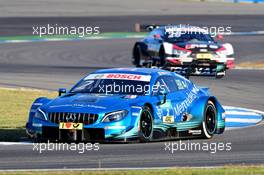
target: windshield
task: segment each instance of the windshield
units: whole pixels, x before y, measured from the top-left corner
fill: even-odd
[[[110,94],[129,95],[145,95],[150,92],[149,91],[149,81],[136,80],[116,79],[92,79],[88,78],[88,79],[85,78],[73,88],[70,92],[73,93],[92,93],[108,95]]]
[[[168,34],[165,35],[165,39],[169,42],[198,42],[202,41],[209,42],[207,41],[214,42],[213,38],[208,34],[199,33],[195,32],[191,33],[186,33],[182,34],[179,36],[174,36],[172,37]]]

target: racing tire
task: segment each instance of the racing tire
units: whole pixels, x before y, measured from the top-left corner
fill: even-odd
[[[224,65],[217,65],[217,69],[215,74],[215,78],[218,79],[219,79],[223,78],[226,74],[226,66]]]
[[[159,67],[164,67],[165,63],[166,63],[165,58],[166,60],[165,55],[165,51],[163,45],[160,49],[159,54],[160,61],[159,62]]]
[[[136,45],[135,48],[133,55],[134,59],[134,62],[133,62],[136,67],[141,67],[141,63],[140,65],[141,61],[141,58],[142,60],[141,55],[141,49],[139,45]]]
[[[204,111],[204,117],[202,125],[202,137],[206,139],[211,139],[213,136],[217,128],[217,112],[216,108],[214,104],[210,99],[207,103],[207,104]]]
[[[221,71],[223,72],[217,72],[215,76],[216,79],[220,79],[224,77],[225,77],[226,73],[226,71]],[[220,73],[220,74],[219,75],[219,73]]]
[[[145,105],[142,109],[140,116],[139,127],[139,141],[142,142],[148,142],[152,140],[153,134],[153,116],[152,112],[150,108],[146,106]]]

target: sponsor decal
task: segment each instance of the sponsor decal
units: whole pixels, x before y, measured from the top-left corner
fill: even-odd
[[[179,90],[182,90],[187,88],[187,86],[186,82],[176,79],[175,81],[177,85]]]
[[[105,74],[91,74],[87,76],[84,80],[95,79],[114,79],[127,80],[144,81],[149,82],[151,78],[151,76],[149,75],[132,74],[130,74],[114,73],[109,73]]]
[[[207,45],[205,44],[186,44],[185,49],[189,49],[200,48],[207,48]]]
[[[162,118],[163,114],[163,112],[161,108],[159,107],[157,107],[157,114],[160,120]]]
[[[202,133],[202,131],[200,130],[189,130],[188,133],[194,135],[201,135]]]
[[[127,95],[123,97],[126,99],[134,99],[138,97],[137,95]]]
[[[84,107],[90,108],[105,109],[107,108],[103,106],[93,105],[87,104],[89,105],[83,104],[76,104],[76,103],[72,105],[71,104],[61,105],[54,105],[49,107],[49,108],[53,108],[66,107],[82,108],[86,108]]]
[[[65,104],[63,105],[53,105],[49,106],[49,108],[53,108],[64,107],[71,107],[73,105],[69,104]]]
[[[88,108],[94,108],[101,109],[105,109],[107,108],[103,106],[93,105],[87,105]]]
[[[63,122],[59,124],[59,129],[67,129],[82,130],[83,128],[83,123],[77,123],[65,122],[67,123]]]
[[[163,116],[163,123],[174,123],[174,116]]]
[[[187,94],[187,98],[183,101],[175,106],[174,108],[174,112],[176,116],[179,116],[186,111],[188,107],[192,104],[195,99],[199,97],[197,95],[199,91],[199,90],[195,85],[192,90],[191,89],[190,93]]]

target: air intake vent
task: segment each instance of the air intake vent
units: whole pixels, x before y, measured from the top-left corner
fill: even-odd
[[[82,123],[86,125],[95,123],[96,122],[98,118],[98,114],[79,113],[63,112],[52,112],[48,114],[48,116],[49,120],[53,123],[59,124],[61,122],[67,122]]]

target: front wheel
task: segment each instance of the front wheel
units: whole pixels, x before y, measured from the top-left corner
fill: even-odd
[[[141,112],[140,118],[139,129],[139,136],[140,142],[146,142],[151,141],[153,134],[153,117],[152,112],[149,107],[145,106],[144,106]]]
[[[203,134],[203,138],[210,139],[212,138],[216,130],[217,122],[217,113],[216,108],[213,102],[209,100],[205,108],[204,115],[204,119],[202,125]]]
[[[135,49],[133,54],[134,60],[133,62],[136,67],[141,67],[141,61],[142,57],[141,59],[142,55],[141,57],[142,53],[141,55],[141,49],[139,45],[137,45],[136,44]]]
[[[160,59],[159,63],[159,67],[164,67],[166,61],[164,60],[166,59],[165,56],[166,58],[165,54],[166,56],[165,51],[163,45],[160,49],[159,54],[159,59]]]

